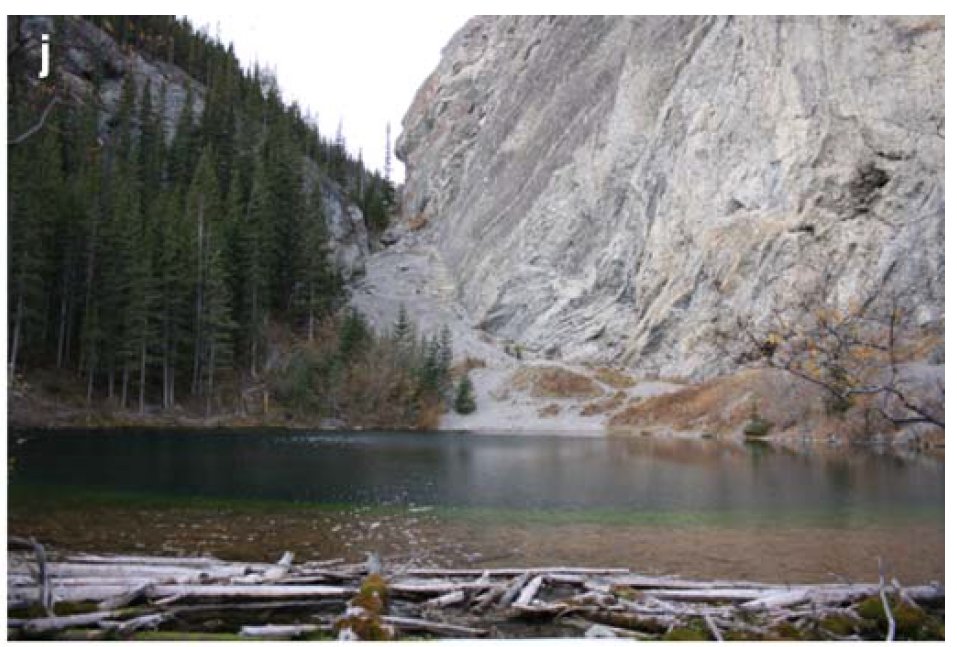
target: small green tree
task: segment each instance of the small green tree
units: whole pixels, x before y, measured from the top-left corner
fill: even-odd
[[[353,308],[347,314],[341,325],[339,335],[339,351],[343,359],[350,359],[368,347],[368,342],[371,335],[367,324],[363,315]]]
[[[467,374],[460,379],[458,385],[454,405],[455,411],[460,414],[470,414],[476,410],[476,405],[473,390],[473,386],[471,381]]]

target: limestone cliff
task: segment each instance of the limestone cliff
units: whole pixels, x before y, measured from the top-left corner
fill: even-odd
[[[490,333],[517,340],[533,352],[574,361],[615,361],[664,375],[706,375],[722,369],[724,359],[710,341],[714,331],[740,313],[762,314],[828,269],[838,277],[833,298],[846,302],[875,282],[906,292],[922,323],[942,321],[944,300],[944,27],[943,18],[481,17],[470,20],[445,47],[440,65],[423,84],[405,118],[397,152],[408,168],[402,203],[407,218],[430,222],[419,234],[434,243],[451,270],[458,297],[474,321]]]

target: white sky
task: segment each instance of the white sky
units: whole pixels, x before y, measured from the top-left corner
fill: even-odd
[[[341,118],[347,147],[354,156],[361,150],[366,167],[382,170],[384,164],[386,123],[391,121],[393,145],[401,130],[401,120],[419,86],[438,64],[441,49],[471,15],[454,8],[421,14],[385,10],[345,13],[340,9],[324,15],[321,10],[324,4],[317,2],[292,12],[274,11],[266,13],[233,14],[223,11],[186,14],[197,29],[208,24],[208,32],[234,44],[236,54],[245,67],[256,61],[274,69],[285,101],[297,100],[304,114],[308,109],[317,119],[320,131],[326,136],[333,137]],[[404,177],[403,164],[393,158],[392,179],[400,183]]]

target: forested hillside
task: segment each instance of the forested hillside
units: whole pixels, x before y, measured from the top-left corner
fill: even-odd
[[[196,415],[247,412],[249,392],[267,413],[271,388],[288,410],[350,418],[349,408],[336,393],[373,343],[356,348],[356,339],[374,340],[375,335],[358,316],[341,314],[343,278],[335,260],[324,214],[330,194],[361,209],[365,227],[372,235],[386,228],[395,197],[391,182],[347,154],[341,133],[330,142],[295,104],[285,106],[271,74],[242,68],[232,49],[173,16],[98,16],[54,19],[11,17],[8,22],[9,100],[8,288],[9,366],[12,382],[50,381],[75,394],[81,386],[86,406],[107,402],[111,409],[144,412],[182,407]],[[53,31],[50,78],[39,80],[40,32]],[[407,398],[421,399],[414,388]]]

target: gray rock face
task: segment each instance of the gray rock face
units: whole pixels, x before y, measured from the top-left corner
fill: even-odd
[[[98,97],[103,110],[101,114],[101,127],[106,131],[121,99],[123,80],[127,70],[131,69],[136,86],[138,99],[146,82],[150,82],[153,105],[159,107],[162,93],[165,87],[162,118],[165,136],[171,141],[181,112],[185,105],[188,88],[193,92],[195,118],[199,119],[204,107],[205,87],[190,77],[181,69],[164,61],[148,58],[135,51],[124,53],[111,36],[87,21],[72,17],[65,17],[59,23],[49,16],[30,16],[21,21],[21,32],[24,37],[38,39],[41,32],[50,34],[51,47],[60,51],[62,55],[54,60],[54,70],[70,93],[80,99],[87,99],[93,90],[94,62],[99,61],[102,75]],[[38,70],[40,53],[38,48],[29,51],[36,60]]]
[[[439,68],[424,82],[406,116],[396,152],[408,168],[402,203],[407,217],[426,215],[434,242],[451,270],[460,300],[475,321],[491,333],[521,341],[526,348],[568,360],[618,361],[667,376],[705,376],[728,365],[712,342],[713,332],[743,313],[763,316],[827,271],[837,277],[830,298],[844,304],[877,285],[904,292],[923,323],[941,321],[944,311],[944,22],[942,18],[889,18],[483,17],[470,20],[445,48]]]
[[[372,247],[362,211],[346,197],[340,186],[321,173],[317,165],[311,160],[305,159],[305,182],[308,187],[318,185],[322,198],[323,212],[328,240],[326,252],[329,259],[339,270],[345,280],[352,279],[365,273],[366,260],[371,252]]]

